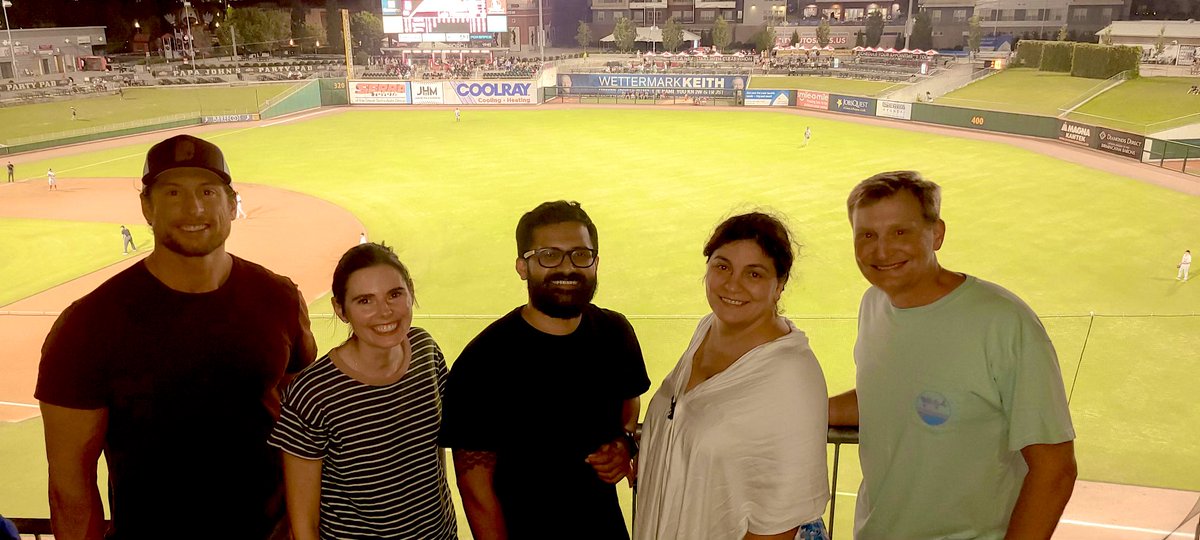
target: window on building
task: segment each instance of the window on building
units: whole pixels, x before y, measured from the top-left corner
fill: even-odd
[[[1035,21],[1036,20],[1040,21],[1044,21],[1048,20],[1049,9],[1038,9]]]
[[[1113,8],[1109,7],[1106,7],[1101,9],[1101,17],[1103,22],[1107,23],[1113,21]]]
[[[1076,8],[1071,12],[1072,21],[1079,22],[1086,21],[1088,17],[1088,10],[1085,8]]]
[[[606,11],[595,11],[594,14],[594,22],[604,22],[606,19]]]
[[[1013,20],[1018,21],[1022,21],[1026,20],[1027,15],[1027,11],[1023,9],[1015,9],[1014,11]]]
[[[966,21],[967,17],[967,9],[954,9],[954,22],[962,22]]]
[[[815,4],[811,4],[805,6],[802,12],[802,16],[806,18],[814,18],[818,16],[818,8]]]
[[[645,18],[644,11],[638,10],[632,13],[633,17],[632,18],[633,21],[639,23],[644,22]]]
[[[715,20],[715,11],[711,10],[701,10],[700,13],[700,21],[705,22],[711,22]]]
[[[735,11],[731,9],[722,10],[722,17],[727,21],[732,22],[740,21],[740,14],[735,15]]]
[[[940,23],[941,21],[942,10],[935,10],[929,10],[930,18],[931,22],[935,24]]]

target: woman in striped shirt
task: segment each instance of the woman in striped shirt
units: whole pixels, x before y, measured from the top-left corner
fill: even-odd
[[[282,450],[290,520],[295,540],[381,538],[457,539],[456,524],[445,472],[444,451],[435,443],[440,424],[441,399],[447,370],[441,349],[425,330],[412,327],[413,283],[408,271],[389,247],[373,243],[355,245],[343,255],[334,272],[331,303],[339,319],[350,324],[352,336],[299,374],[285,392],[281,417],[269,441]]]

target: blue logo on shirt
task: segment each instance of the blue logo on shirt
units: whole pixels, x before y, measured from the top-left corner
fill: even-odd
[[[937,426],[946,422],[952,414],[952,410],[950,402],[945,396],[940,393],[928,390],[921,393],[918,397],[915,404],[916,411],[924,423],[930,426]]]

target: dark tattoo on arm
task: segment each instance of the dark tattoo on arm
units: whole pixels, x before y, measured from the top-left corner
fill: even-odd
[[[479,467],[490,470],[495,469],[497,458],[495,452],[483,451],[454,450],[453,453],[454,458],[455,470],[464,472],[472,470]]]

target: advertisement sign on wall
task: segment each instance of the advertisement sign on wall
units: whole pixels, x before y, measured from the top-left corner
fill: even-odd
[[[761,90],[747,89],[744,95],[744,104],[747,106],[788,106],[788,92],[785,90]]]
[[[537,104],[537,90],[531,81],[454,81],[444,83],[444,93],[447,103],[494,105],[514,105]]]
[[[1138,160],[1142,160],[1145,141],[1144,136],[1103,128],[1094,128],[1097,132],[1096,146],[1094,147],[1104,151]]]
[[[402,81],[349,81],[349,95],[351,104],[410,104],[409,83]]]
[[[874,116],[876,111],[876,99],[832,94],[829,97],[829,111]]]
[[[911,120],[912,108],[912,103],[889,101],[880,99],[877,103],[876,116],[907,120]]]
[[[413,82],[411,85],[411,102],[414,104],[443,104],[443,85],[441,82],[427,83]]]
[[[1095,127],[1068,121],[1062,121],[1060,127],[1058,138],[1059,140],[1075,144],[1082,146],[1097,147],[1098,141]]]
[[[561,74],[558,81],[563,93],[596,94],[614,95],[629,90],[662,90],[674,95],[695,95],[732,96],[736,90],[744,90],[748,85],[748,76],[698,75],[679,75],[601,74]]]
[[[242,122],[246,122],[259,120],[259,114],[230,114],[226,115],[202,116],[200,121],[204,124],[225,123]]]
[[[797,90],[797,95],[796,104],[798,107],[825,110],[829,109],[830,94],[823,92],[818,92],[803,90]]]

